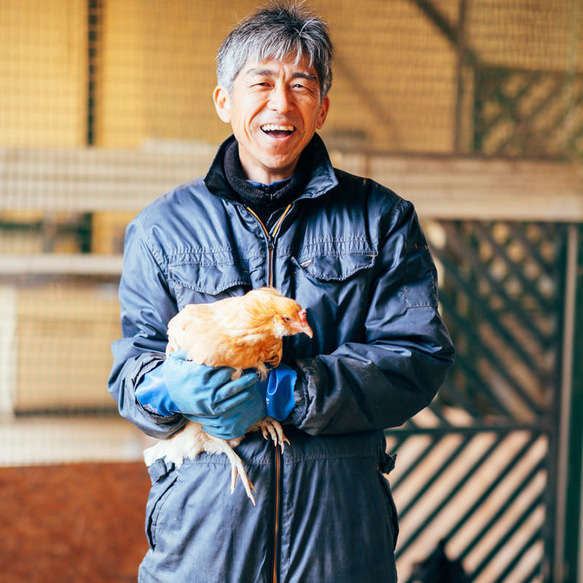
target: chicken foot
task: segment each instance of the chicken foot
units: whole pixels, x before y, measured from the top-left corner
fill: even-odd
[[[233,440],[227,441],[208,436],[209,442],[206,444],[211,447],[205,447],[206,453],[224,453],[230,461],[231,467],[231,484],[230,491],[233,495],[237,480],[239,476],[248,497],[255,506],[256,504],[253,494],[256,490],[249,478],[243,465],[241,458],[235,452],[231,446]]]
[[[256,502],[252,493],[256,491],[245,470],[241,460],[231,447],[235,447],[241,440],[232,440],[225,442],[219,439],[212,438],[216,444],[227,457],[231,463],[231,495],[236,485],[237,477],[239,476],[244,487],[248,497],[255,506]],[[263,436],[267,441],[270,437],[276,447],[280,446],[282,453],[284,450],[284,443],[290,444],[289,440],[285,437],[281,424],[273,418],[266,417],[255,424],[249,431],[261,430]]]
[[[280,446],[282,454],[284,450],[284,443],[290,444],[289,440],[285,436],[283,429],[280,423],[271,417],[265,417],[265,418],[256,423],[250,430],[261,430],[263,437],[267,440],[271,438],[275,446]]]

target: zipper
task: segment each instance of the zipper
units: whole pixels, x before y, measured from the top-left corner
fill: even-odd
[[[293,205],[289,204],[285,209],[273,229],[271,233],[270,233],[259,217],[251,208],[247,207],[247,209],[257,220],[267,238],[268,250],[268,282],[269,286],[273,286],[273,254],[275,246],[275,240],[283,222]]]
[[[272,570],[272,583],[278,583],[278,563],[279,547],[278,545],[280,521],[281,471],[282,454],[277,446],[275,449],[275,496],[274,519],[274,536],[273,547]],[[267,239],[268,249],[268,282],[269,286],[273,286],[273,255],[275,247],[275,241],[285,218],[287,216],[293,205],[289,204],[284,210],[281,216],[270,233],[257,214],[247,206],[247,210],[256,218],[262,229]]]
[[[278,543],[279,535],[280,513],[280,493],[281,489],[280,485],[281,465],[281,453],[277,446],[275,449],[275,477],[276,481],[275,496],[274,523],[274,533],[273,558],[272,583],[278,583],[278,563],[279,547]]]

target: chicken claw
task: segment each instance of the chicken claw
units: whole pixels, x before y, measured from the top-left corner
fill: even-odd
[[[238,475],[239,476],[247,494],[253,505],[257,505],[252,492],[256,492],[256,490],[249,478],[245,470],[241,460],[237,455],[235,460],[231,460],[231,494],[233,494],[236,484]]]
[[[247,494],[247,498],[249,498],[255,507],[255,499],[252,493],[257,491],[251,482],[240,457],[230,448],[226,448],[223,450],[231,463],[231,494],[235,491],[235,487],[237,484],[237,476],[239,476]]]
[[[240,477],[248,497],[254,505],[256,504],[253,494],[256,490],[248,476],[243,465],[242,461],[227,442],[220,439],[209,436],[209,440],[213,442],[221,452],[227,456],[231,464],[231,494],[233,494],[237,481],[237,477]]]
[[[275,446],[280,446],[282,453],[284,450],[284,443],[291,444],[284,434],[281,424],[276,420],[270,417],[266,417],[258,422],[255,427],[257,429],[261,429],[264,438],[267,439],[271,438]]]

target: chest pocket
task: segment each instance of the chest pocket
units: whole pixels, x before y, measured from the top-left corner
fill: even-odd
[[[310,279],[320,282],[342,282],[365,270],[371,269],[374,265],[377,254],[372,247],[365,239],[357,238],[343,239],[336,238],[329,240],[316,242],[304,246],[297,257],[292,257],[292,261],[299,270]]]
[[[218,252],[210,252],[181,254],[170,259],[168,277],[176,297],[179,309],[190,303],[203,303],[242,293],[251,287],[251,280],[246,260],[236,256],[229,251],[220,251]],[[237,291],[238,287],[244,290]]]

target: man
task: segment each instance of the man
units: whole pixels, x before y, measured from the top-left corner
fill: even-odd
[[[237,437],[267,413],[282,421],[289,444],[283,453],[257,433],[248,434],[237,450],[256,489],[257,506],[251,505],[240,485],[229,494],[230,466],[224,456],[201,455],[177,468],[160,460],[149,468],[153,484],[147,508],[147,532],[150,548],[140,568],[140,581],[226,583],[278,582],[319,583],[376,583],[397,581],[393,550],[398,532],[397,516],[386,478],[394,460],[385,453],[384,428],[399,426],[431,401],[451,365],[454,351],[437,309],[436,271],[412,205],[378,184],[334,169],[317,131],[324,125],[329,107],[332,47],[326,25],[302,6],[272,4],[245,20],[230,33],[218,52],[218,85],[213,96],[219,118],[232,126],[233,135],[222,144],[206,177],[178,187],[149,205],[128,227],[121,290],[123,338],[112,345],[115,358],[109,390],[118,401],[121,413],[152,437],[168,438],[184,426],[187,415],[221,438]],[[265,400],[265,389],[254,378],[237,387],[237,404],[216,396],[226,392],[219,381],[200,382],[200,366],[165,354],[167,321],[188,303],[211,302],[268,284],[305,306],[315,337],[295,336],[286,340],[283,362],[275,371],[275,391]],[[208,394],[208,403],[192,396]]]

